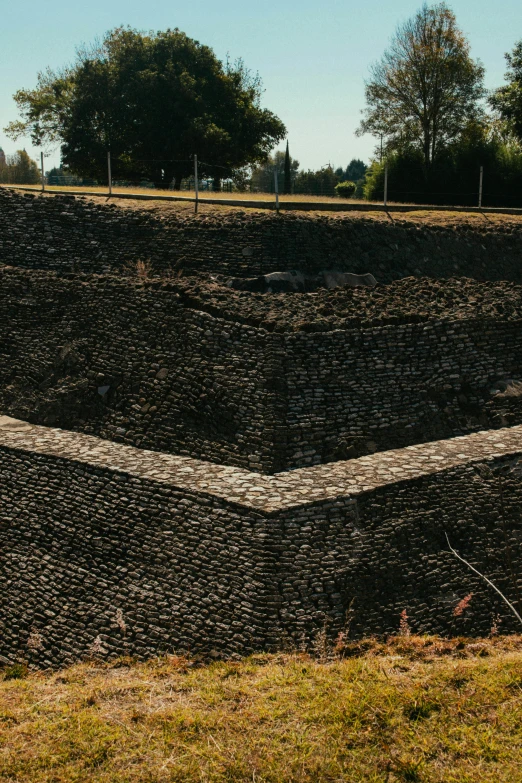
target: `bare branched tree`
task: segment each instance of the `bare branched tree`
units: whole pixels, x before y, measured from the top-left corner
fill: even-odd
[[[483,82],[484,69],[480,62],[471,60],[469,44],[456,23],[455,14],[443,3],[432,6],[424,5],[416,14],[397,29],[390,47],[372,68],[365,92],[367,104],[358,134],[370,133],[384,141],[387,151],[412,146],[422,149],[427,172],[441,148],[455,139],[470,121],[480,118],[482,112],[479,103],[484,94]]]
[[[450,552],[460,561],[487,583],[491,588],[497,592],[522,625],[522,618],[512,603],[508,599],[492,581],[466,560],[451,546],[449,539],[446,532],[446,537],[449,549]]]

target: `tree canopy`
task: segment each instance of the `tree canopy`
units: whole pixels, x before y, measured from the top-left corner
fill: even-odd
[[[417,149],[402,150],[390,153],[385,161],[374,162],[367,173],[364,188],[364,196],[371,200],[382,200],[384,188],[384,170],[386,162],[388,169],[388,198],[392,201],[427,204],[464,205],[476,206],[478,202],[480,166],[483,166],[483,182],[482,205],[498,207],[502,206],[517,207],[522,206],[522,147],[504,135],[504,129],[495,120],[487,122],[470,123],[457,141],[445,148],[440,154],[428,177],[424,177],[422,151]]]
[[[336,196],[335,188],[338,183],[338,178],[331,166],[326,166],[317,171],[300,171],[295,179],[294,186],[294,193],[298,194]]]
[[[368,167],[362,160],[353,158],[348,165],[345,170],[341,167],[336,169],[335,173],[340,182],[348,181],[353,182],[363,179]]]
[[[429,170],[440,151],[448,144],[456,140],[468,122],[479,118],[481,113],[479,101],[484,95],[483,81],[484,70],[480,62],[471,60],[469,43],[457,25],[455,16],[444,2],[430,7],[425,5],[410,19],[397,29],[390,47],[384,54],[380,62],[373,66],[365,91],[367,106],[358,133],[370,133],[384,140],[387,152],[408,148],[419,150],[422,155],[425,171]]]
[[[368,167],[362,160],[358,159],[352,159],[348,165],[346,171],[346,179],[355,182],[363,178],[364,177]]]
[[[508,127],[518,139],[522,142],[522,40],[515,45],[513,52],[505,55],[508,65],[508,70],[505,76],[507,83],[493,92],[489,99],[489,103],[499,114],[502,119],[507,123]]]
[[[287,135],[285,127],[279,118],[261,106],[262,85],[259,76],[251,73],[241,61],[221,63],[211,49],[190,38],[177,29],[145,34],[129,28],[118,28],[107,33],[101,42],[87,50],[79,51],[74,64],[58,73],[48,70],[39,74],[35,90],[19,90],[14,97],[21,114],[21,120],[10,125],[5,131],[14,138],[30,132],[34,143],[60,142],[63,164],[75,174],[103,179],[106,175],[106,154],[110,149],[114,178],[149,178],[162,187],[193,172],[192,158],[196,153],[201,162],[200,173],[220,177],[230,176],[235,169],[264,161],[275,144]]]

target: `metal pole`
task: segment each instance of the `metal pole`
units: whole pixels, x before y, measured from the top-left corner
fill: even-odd
[[[386,162],[385,166],[384,185],[384,207],[386,208],[387,204],[388,192],[388,165]]]
[[[480,166],[479,188],[479,192],[478,207],[481,208],[482,206],[483,180],[483,166]]]
[[[279,213],[279,201],[278,180],[278,175],[277,168],[274,168],[274,176],[275,190],[276,212]]]
[[[44,164],[44,154],[42,150],[41,153],[41,178],[42,192],[46,191],[45,190],[45,185]]]
[[[194,155],[194,160],[195,182],[195,213],[198,213],[198,201],[199,197],[198,176],[198,164],[197,155]]]
[[[113,195],[112,194],[112,180],[111,159],[111,154],[109,150],[107,153],[107,157],[108,179],[108,188],[109,196]]]

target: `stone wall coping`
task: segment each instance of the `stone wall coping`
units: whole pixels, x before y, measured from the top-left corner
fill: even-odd
[[[35,453],[104,469],[171,486],[184,491],[195,492],[254,510],[270,513],[340,498],[351,498],[384,486],[442,472],[454,468],[505,457],[522,455],[522,425],[496,430],[482,431],[468,435],[381,452],[355,459],[288,471],[270,476],[186,457],[144,450],[75,432],[35,425],[0,415],[0,449]]]

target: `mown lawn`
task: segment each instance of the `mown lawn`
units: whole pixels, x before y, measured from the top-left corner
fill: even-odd
[[[26,673],[21,666],[0,672],[0,780],[30,783],[107,783],[173,781],[275,783],[335,781],[494,783],[522,781],[522,640],[522,636],[482,640],[443,640],[413,637],[392,639],[387,645],[372,641],[346,647],[342,656],[314,659],[305,654],[260,655],[238,662],[217,662],[203,667],[176,655],[140,664],[124,660],[108,664],[89,662],[55,673]]]

